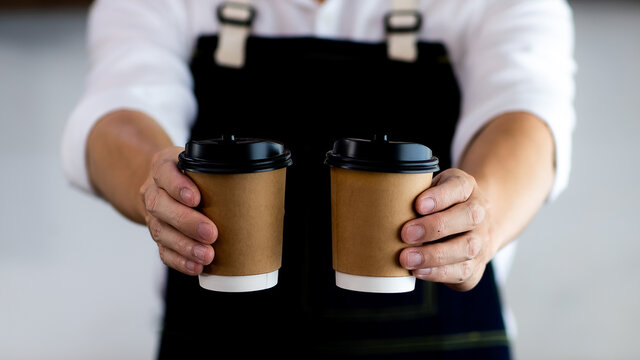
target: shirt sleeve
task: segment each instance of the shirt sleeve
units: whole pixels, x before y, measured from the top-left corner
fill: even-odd
[[[91,187],[86,167],[85,150],[88,136],[94,124],[107,113],[120,109],[129,109],[143,112],[158,122],[176,145],[184,146],[196,111],[196,102],[192,92],[192,80],[188,65],[191,43],[185,6],[182,1],[166,0],[97,0],[89,10],[87,43],[89,55],[89,66],[84,93],[68,119],[62,141],[62,160],[64,173],[71,184],[90,193],[96,194]]]
[[[459,65],[459,79],[462,90],[462,109],[452,148],[453,165],[457,166],[466,146],[477,132],[490,120],[503,113],[514,111],[525,111],[536,115],[546,123],[552,132],[555,144],[555,156],[556,174],[551,192],[546,201],[553,201],[568,185],[570,169],[572,134],[575,125],[574,100],[574,75],[576,68],[573,56],[574,37],[572,12],[568,4],[559,0],[537,0],[529,1],[497,0],[492,2],[469,28],[466,37],[466,50]]]

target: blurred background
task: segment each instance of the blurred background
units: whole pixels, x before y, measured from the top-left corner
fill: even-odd
[[[59,152],[62,129],[83,88],[86,67],[85,36],[88,1],[0,0],[0,184],[0,359],[152,359],[155,354],[161,309],[157,249],[144,227],[127,222],[107,204],[70,187],[62,175]],[[556,202],[548,204],[521,236],[514,264],[503,291],[504,301],[515,315],[517,331],[514,343],[516,359],[640,359],[640,348],[636,339],[640,332],[640,283],[636,257],[640,252],[638,228],[640,128],[640,1],[572,1],[576,28],[576,57],[579,66],[576,103],[578,119],[575,137],[571,185]]]

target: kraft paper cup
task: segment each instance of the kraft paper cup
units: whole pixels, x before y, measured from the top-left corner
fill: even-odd
[[[369,140],[349,138],[336,141],[334,149],[327,154],[327,162],[330,166],[331,183],[332,235],[332,254],[337,286],[349,290],[380,293],[396,293],[413,291],[415,287],[415,277],[398,263],[400,252],[409,245],[403,242],[400,236],[402,225],[418,216],[414,209],[415,198],[430,186],[434,172],[438,170],[438,161],[427,147],[421,144],[401,142],[390,142],[383,136],[382,139]]]
[[[276,285],[281,264],[282,252],[286,167],[291,165],[290,153],[283,145],[272,141],[257,139],[232,138],[190,142],[180,156],[179,166],[197,185],[201,194],[200,211],[214,222],[218,229],[218,237],[213,245],[215,254],[212,263],[205,267],[199,278],[200,286],[206,289],[224,292],[243,292],[267,289]]]

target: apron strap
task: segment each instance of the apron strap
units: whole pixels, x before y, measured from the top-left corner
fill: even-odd
[[[417,9],[417,0],[392,0],[392,9],[385,17],[385,28],[387,35],[387,41],[388,57],[393,60],[408,62],[414,62],[418,57],[417,45],[418,33],[422,23],[422,19],[421,15]]]
[[[251,0],[234,0],[223,2],[217,9],[217,15],[219,22],[219,40],[217,48],[214,54],[214,59],[218,65],[229,67],[240,68],[244,66],[245,58],[245,48],[246,40],[250,32],[252,23],[256,13],[254,8],[251,4]]]
[[[222,66],[240,68],[244,66],[245,58],[245,44],[250,32],[252,23],[256,13],[250,0],[235,0],[222,3],[217,9],[217,16],[219,20],[219,42],[214,55],[215,62]],[[387,41],[388,57],[393,60],[408,62],[414,62],[418,57],[417,44],[418,33],[422,24],[421,14],[417,10],[417,0],[392,0],[392,9],[385,17],[385,28],[387,35]]]

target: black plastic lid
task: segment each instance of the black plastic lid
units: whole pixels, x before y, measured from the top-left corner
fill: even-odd
[[[269,140],[250,138],[236,138],[232,135],[215,139],[191,141],[187,143],[183,152],[179,154],[178,167],[182,170],[193,172],[214,173],[246,173],[268,171],[290,166],[292,163],[290,151],[281,143]]]
[[[414,173],[435,172],[439,170],[438,159],[432,155],[432,151],[424,145],[410,142],[389,141],[386,135],[380,135],[371,140],[352,138],[344,138],[335,142],[333,149],[327,153],[325,164],[332,166],[348,169],[381,172],[406,173]]]

